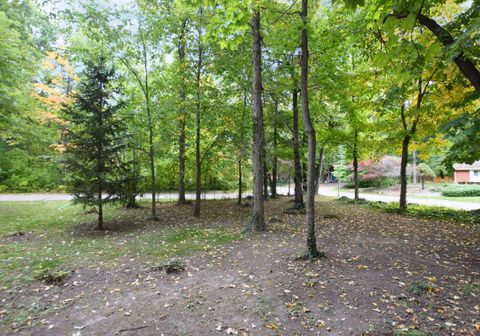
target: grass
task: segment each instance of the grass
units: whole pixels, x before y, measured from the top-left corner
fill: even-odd
[[[68,201],[56,201],[40,202],[0,202],[0,235],[12,234],[16,232],[35,231],[40,232],[48,230],[64,230],[66,225],[77,221],[80,214],[85,212],[82,207],[73,205]],[[86,217],[82,216],[82,220],[94,219],[93,215],[85,215]]]
[[[431,219],[448,220],[471,224],[480,224],[480,210],[474,210],[470,211],[453,209],[446,207],[413,204],[409,204],[406,210],[402,211],[399,208],[398,203],[392,202],[387,203],[383,202],[368,201],[364,200],[357,202],[347,197],[342,197],[337,200],[343,203],[365,205],[375,210],[390,213],[399,213],[412,216]]]
[[[422,199],[430,199],[447,200],[459,202],[474,203],[480,203],[480,197],[457,197],[437,196],[417,195],[413,196],[409,196],[408,199],[417,199],[415,198]]]
[[[413,204],[409,204],[407,209],[404,211],[400,211],[397,203],[369,202],[367,204],[370,208],[390,213],[400,213],[413,216],[431,219],[448,220],[472,224],[480,224],[480,216],[477,212],[471,211],[451,209],[447,207],[433,206]]]
[[[67,272],[80,268],[101,265],[106,268],[114,268],[125,258],[138,258],[144,264],[158,264],[169,259],[187,255],[194,251],[205,251],[215,246],[232,242],[240,238],[239,234],[225,227],[209,228],[198,226],[193,228],[182,226],[169,226],[148,220],[149,208],[127,210],[112,206],[107,207],[105,215],[107,225],[112,223],[112,230],[101,232],[94,230],[96,214],[89,214],[80,206],[73,205],[69,202],[58,202],[18,202],[0,203],[0,218],[2,218],[0,231],[0,267],[3,273],[0,288],[5,289],[31,282],[42,278],[39,270],[45,269],[44,265],[48,265],[48,270]],[[24,239],[10,240],[4,236],[21,231],[27,232],[34,231],[32,235]]]
[[[451,197],[439,195],[422,195],[414,194],[416,195],[408,194],[408,200],[423,199],[448,200],[457,202],[476,203],[480,203],[480,197],[470,196],[472,197]],[[380,193],[371,192],[378,189],[371,187],[369,188],[364,188],[360,189],[360,196],[363,194],[369,195],[374,195],[378,196]],[[344,192],[352,192],[352,189],[344,188],[339,189]],[[395,195],[389,194],[385,194],[388,196],[393,196]]]

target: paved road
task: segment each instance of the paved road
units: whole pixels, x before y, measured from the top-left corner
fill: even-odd
[[[422,198],[417,198],[411,195],[407,195],[407,202],[425,205],[439,206],[443,206],[458,209],[469,210],[480,209],[480,204],[478,203],[457,201],[449,200]],[[399,196],[385,195],[374,194],[364,193],[360,192],[360,197],[370,201],[399,202]],[[329,196],[338,197],[338,190],[334,187],[330,185],[325,186],[321,186],[319,193],[321,195]],[[345,196],[353,199],[354,195],[353,191],[346,191],[340,190],[340,196]]]
[[[5,201],[57,201],[72,200],[72,195],[61,193],[29,193],[25,194],[0,194],[0,202]],[[416,198],[413,196],[408,196],[408,202],[426,205],[444,206],[458,209],[471,210],[480,208],[480,204],[474,203],[446,200],[422,198]],[[236,193],[227,193],[220,191],[210,191],[201,195],[203,199],[230,199],[238,197]],[[384,195],[361,193],[360,197],[373,201],[398,202],[398,196]],[[322,195],[337,197],[339,193],[334,186],[330,185],[321,186],[319,194]],[[176,200],[176,193],[162,193],[158,194],[158,199],[163,200]],[[350,198],[354,198],[353,191],[341,191],[339,196],[345,196]],[[277,193],[286,195],[288,192],[288,188],[284,186],[280,186]],[[195,193],[186,194],[187,199],[195,199]],[[145,194],[140,199],[151,199],[151,194]],[[243,196],[251,195],[247,193]],[[292,187],[291,192],[294,192]]]
[[[13,201],[65,201],[72,200],[73,196],[69,194],[63,193],[0,193],[0,202]],[[206,193],[202,193],[202,199],[231,199],[237,197],[237,193],[226,193],[222,191],[210,191]],[[165,193],[163,192],[156,195],[158,200],[174,200],[178,198],[176,193],[173,192],[169,193]],[[195,199],[195,193],[187,193],[186,198],[191,200]],[[151,199],[151,194],[146,194],[137,198],[142,199]],[[246,193],[243,195],[244,197],[252,194]]]

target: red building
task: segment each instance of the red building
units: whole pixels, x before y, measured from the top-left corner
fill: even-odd
[[[480,183],[480,161],[477,161],[470,165],[468,164],[454,164],[454,179],[455,183],[460,184],[476,183]]]

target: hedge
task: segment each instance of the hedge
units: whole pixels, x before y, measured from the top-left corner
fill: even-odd
[[[452,186],[448,187],[442,188],[441,192],[443,196],[452,197],[480,197],[480,186]]]

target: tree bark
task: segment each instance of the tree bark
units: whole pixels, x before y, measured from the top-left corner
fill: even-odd
[[[242,203],[242,159],[243,158],[239,157],[238,162],[238,196],[237,205],[241,205]]]
[[[401,164],[400,171],[400,202],[399,200],[401,210],[406,210],[407,206],[406,193],[407,195],[407,178],[406,169],[408,161],[408,149],[410,141],[410,135],[405,135],[403,139],[402,148]]]
[[[185,109],[186,99],[186,79],[184,75],[186,71],[185,66],[185,52],[186,46],[185,37],[185,33],[187,21],[185,18],[182,22],[181,30],[179,38],[178,51],[180,65],[182,73],[182,83],[180,84],[180,88],[179,97],[180,95],[179,114],[179,174],[178,191],[179,195],[178,204],[186,204],[185,189],[185,131],[186,113]]]
[[[301,91],[303,115],[304,126],[308,137],[308,159],[307,182],[306,220],[307,230],[307,251],[306,256],[310,259],[316,258],[323,255],[318,252],[316,243],[314,198],[315,194],[315,167],[316,145],[315,130],[311,118],[309,109],[308,86],[308,60],[309,56],[308,43],[307,17],[308,13],[308,0],[302,0],[301,17],[303,22],[303,26],[301,34]]]
[[[354,198],[357,202],[359,199],[359,186],[358,165],[358,130],[355,130],[354,136],[353,151],[353,161],[354,189]]]
[[[422,189],[423,191],[425,188],[425,176],[422,175],[421,177]]]
[[[253,73],[252,90],[253,144],[253,203],[251,225],[253,231],[265,231],[266,229],[264,214],[263,179],[263,150],[264,146],[263,123],[262,89],[261,66],[261,45],[260,22],[260,14],[258,9],[254,9],[252,15],[251,21],[253,42],[252,51],[252,61]]]
[[[264,199],[267,200],[268,200],[269,195],[268,192],[268,170],[267,168],[265,155],[264,153],[263,162],[263,191]],[[265,154],[265,151],[264,152]]]
[[[196,181],[195,185],[196,189],[196,195],[194,211],[194,216],[198,218],[200,217],[201,205],[201,163],[200,148],[200,144],[201,110],[201,89],[200,85],[201,75],[203,56],[203,47],[201,37],[201,30],[199,27],[198,32],[198,53],[196,77]],[[202,12],[200,8],[200,15],[202,15]]]
[[[412,154],[412,173],[413,175],[412,182],[415,186],[417,183],[417,174],[416,157],[416,151],[413,151]]]
[[[319,157],[318,172],[316,182],[316,192],[318,195],[322,177],[323,165],[324,163],[325,147],[322,146],[320,149]]]
[[[102,230],[104,229],[103,214],[103,203],[101,192],[100,190],[98,198],[99,196],[98,214],[98,223],[97,228],[98,230]]]
[[[271,194],[272,198],[277,198],[277,177],[278,159],[277,155],[278,139],[278,113],[279,115],[278,106],[278,99],[274,97],[274,112],[273,135],[273,149],[272,164],[271,187]]]
[[[155,156],[153,142],[153,126],[150,105],[149,85],[148,72],[148,60],[146,48],[145,44],[143,40],[143,33],[142,36],[143,49],[144,67],[144,91],[146,106],[148,127],[149,131],[149,158],[150,162],[151,182],[151,191],[152,195],[151,206],[151,213],[152,219],[157,220],[156,211],[156,185],[155,162]]]
[[[295,87],[292,92],[293,121],[293,143],[294,165],[294,198],[295,202],[294,207],[299,209],[303,209],[305,207],[303,199],[302,176],[302,169],[300,157],[299,125],[298,106],[298,89]]]
[[[244,91],[243,104],[242,117],[240,127],[239,141],[238,156],[238,197],[237,204],[240,205],[242,204],[242,176],[243,178],[242,169],[242,165],[245,146],[244,139],[244,124],[247,107],[247,90]]]

